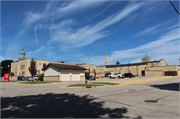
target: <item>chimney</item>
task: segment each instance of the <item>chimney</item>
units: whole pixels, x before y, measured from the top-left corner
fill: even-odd
[[[108,65],[108,56],[109,55],[105,54],[105,65]]]

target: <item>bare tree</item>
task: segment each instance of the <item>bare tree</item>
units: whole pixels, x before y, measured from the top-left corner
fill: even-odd
[[[31,62],[30,63],[30,67],[28,68],[30,73],[31,73],[32,78],[37,72],[36,67],[37,69],[36,61],[32,58]]]

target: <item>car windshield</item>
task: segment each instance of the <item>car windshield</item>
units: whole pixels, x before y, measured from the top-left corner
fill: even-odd
[[[92,77],[94,76],[90,75],[88,76]]]

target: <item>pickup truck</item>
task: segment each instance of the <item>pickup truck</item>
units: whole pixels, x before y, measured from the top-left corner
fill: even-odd
[[[107,76],[111,79],[112,77],[113,79],[117,77],[118,78],[120,79],[121,77],[123,80],[124,77],[125,76],[119,73],[115,73],[111,75],[109,75]]]

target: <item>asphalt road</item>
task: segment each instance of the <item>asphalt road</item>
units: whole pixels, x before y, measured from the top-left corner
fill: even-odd
[[[169,78],[171,79],[166,79],[154,81],[140,83],[128,85],[120,86],[116,86],[96,88],[67,88],[66,86],[69,84],[73,84],[78,82],[66,82],[50,84],[22,85],[15,83],[1,83],[1,118],[103,118],[101,117],[110,118],[126,118],[161,119],[179,119],[180,115],[179,104],[179,78]],[[107,79],[97,80],[99,81],[106,82],[127,83],[131,82],[147,80],[162,77],[140,77],[133,79],[121,79],[123,80],[115,79],[111,80]],[[156,100],[156,103],[148,103],[143,101],[146,100]]]

